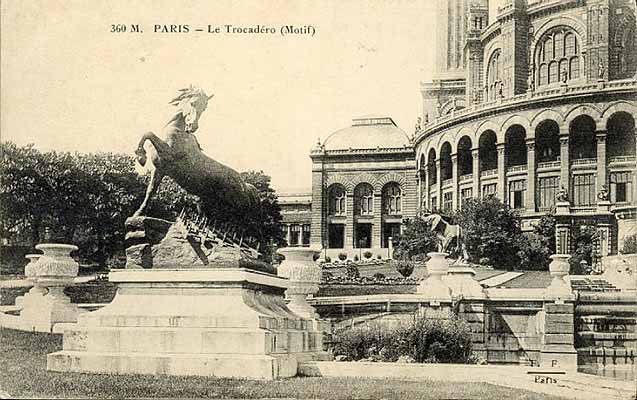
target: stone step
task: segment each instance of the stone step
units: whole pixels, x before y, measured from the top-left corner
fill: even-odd
[[[242,377],[254,379],[275,379],[294,376],[297,372],[297,357],[293,354],[276,356],[268,355],[212,354],[148,353],[102,352],[82,352],[65,350],[47,355],[47,367],[48,371],[114,374],[138,374],[182,376],[186,375],[218,377]],[[311,352],[302,358],[311,359]]]
[[[314,331],[284,330],[269,330],[254,328],[171,328],[159,327],[155,328],[139,327],[82,327],[77,326],[65,329],[63,344],[63,350],[97,352],[107,351],[139,353],[187,353],[220,354],[234,353],[239,354],[268,354],[294,352],[316,351],[322,349],[321,334]]]

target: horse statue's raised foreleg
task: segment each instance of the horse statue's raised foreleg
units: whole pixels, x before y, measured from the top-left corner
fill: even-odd
[[[168,155],[170,148],[168,144],[163,140],[152,132],[145,132],[142,136],[135,151],[136,157],[138,162],[141,166],[145,166],[147,159],[146,152],[143,146],[146,141],[149,140],[155,148],[158,154],[160,159],[164,156]]]

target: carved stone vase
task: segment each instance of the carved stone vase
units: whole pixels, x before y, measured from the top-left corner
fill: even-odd
[[[21,300],[22,310],[19,318],[26,324],[30,324],[35,331],[51,331],[54,324],[61,322],[75,322],[79,311],[76,305],[71,304],[70,299],[64,292],[64,288],[73,285],[74,279],[77,275],[79,270],[79,264],[69,256],[71,252],[77,250],[78,246],[63,244],[40,244],[35,247],[44,253],[38,257],[37,262],[29,264],[25,269],[25,274],[34,287],[31,292]]]
[[[35,275],[35,266],[37,262],[42,255],[40,254],[28,254],[24,257],[29,260],[29,261],[25,267],[25,276],[27,280],[32,282],[34,285],[24,296],[20,296],[16,297],[15,301],[15,305],[20,307],[24,305],[25,298],[30,298],[43,297],[47,292],[46,288],[40,286],[36,284],[32,281],[29,278]]]
[[[417,286],[417,293],[425,295],[425,297],[435,302],[444,301],[450,301],[451,297],[451,291],[448,285],[441,279],[448,274],[449,268],[449,264],[447,258],[448,254],[441,252],[433,252],[426,255],[430,258],[426,263],[427,272],[429,276]]]
[[[549,265],[549,271],[552,278],[551,283],[547,289],[547,295],[560,297],[561,296],[568,296],[572,295],[570,284],[566,279],[570,270],[570,265],[568,261],[571,256],[568,254],[555,254],[550,256],[551,262]]]
[[[277,252],[285,257],[283,261],[277,269],[277,274],[282,277],[289,279],[289,286],[285,293],[290,302],[288,304],[288,308],[300,317],[308,319],[317,319],[319,317],[314,308],[308,304],[307,299],[308,295],[312,295],[318,292],[321,275],[321,268],[314,260],[315,255],[320,253],[314,249],[299,247],[297,248],[289,247],[278,249]]]

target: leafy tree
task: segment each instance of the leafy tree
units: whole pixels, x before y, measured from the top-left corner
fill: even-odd
[[[512,270],[519,264],[518,252],[521,233],[518,217],[514,210],[504,204],[497,198],[492,195],[483,199],[467,199],[462,208],[455,214],[455,218],[463,230],[464,238],[470,261],[476,262],[486,257],[495,267]]]
[[[533,226],[533,232],[521,235],[518,246],[519,246],[518,256],[520,260],[520,268],[526,270],[548,270],[551,255],[555,254],[555,227],[556,221],[554,215],[546,215],[541,217],[539,221]]]
[[[593,262],[595,261],[596,246],[598,241],[598,236],[594,226],[589,226],[583,225],[578,228],[576,226],[572,231],[571,238],[574,250],[569,261],[571,274],[590,274],[592,271]],[[585,264],[581,263],[585,260]]]
[[[621,252],[623,254],[636,254],[637,252],[637,234],[633,234],[633,235],[626,237],[624,240],[623,246]]]
[[[421,258],[429,252],[436,251],[437,247],[437,239],[435,234],[431,229],[431,225],[426,221],[419,217],[407,220],[404,226],[402,234],[395,239],[393,258],[399,260],[410,260],[416,258]]]

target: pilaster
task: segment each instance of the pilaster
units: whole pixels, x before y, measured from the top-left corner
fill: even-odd
[[[437,184],[436,203],[437,203],[435,208],[438,210],[442,209],[441,208],[442,200],[442,187],[441,166],[441,160],[439,159],[435,161],[436,163]]]
[[[354,207],[354,196],[352,192],[348,192],[346,195],[346,220],[345,229],[344,248],[352,248],[354,240],[353,236],[354,224],[354,216],[355,212]]]
[[[535,140],[531,138],[526,140],[527,150],[527,191],[525,201],[525,207],[527,212],[534,212],[536,209],[535,182],[536,182],[536,168],[535,163],[536,159],[535,154]]]
[[[606,130],[596,130],[597,150],[597,164],[596,193],[600,193],[608,182],[607,173],[606,145],[606,137],[607,133]]]
[[[457,211],[459,202],[458,199],[458,170],[457,153],[451,155],[452,169],[452,209]]]
[[[561,133],[559,140],[560,140],[560,186],[563,186],[570,194],[570,181],[569,177],[570,173],[569,147],[569,138],[567,134],[565,135]]]
[[[472,168],[473,182],[472,194],[474,198],[481,198],[480,191],[480,182],[479,159],[479,150],[480,149],[476,148],[471,150],[472,158]]]
[[[506,191],[506,186],[505,163],[505,143],[498,143],[497,146],[497,158],[498,156],[497,165],[498,180],[497,187],[497,192],[498,196],[503,203],[507,204]]]
[[[373,203],[373,214],[372,237],[372,247],[377,248],[381,248],[381,237],[382,233],[381,229],[382,221],[382,197],[381,193],[374,192]]]

